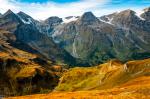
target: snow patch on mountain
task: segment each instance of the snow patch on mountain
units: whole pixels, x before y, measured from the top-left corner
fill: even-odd
[[[63,18],[63,23],[68,23],[74,21],[75,21],[79,18],[75,16],[71,16]]]
[[[146,20],[140,16],[146,11],[141,10],[143,11],[138,11],[136,12],[136,16],[142,20]]]
[[[102,20],[103,19],[99,18],[100,21],[108,24],[113,25],[112,22],[113,18],[111,18],[107,17],[108,21]]]
[[[18,15],[17,15],[24,24],[32,24],[32,22],[31,18],[26,18],[29,20],[27,21],[26,21],[21,17]]]

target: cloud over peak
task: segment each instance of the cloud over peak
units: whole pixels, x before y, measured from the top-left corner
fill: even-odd
[[[41,3],[33,3],[21,2],[14,0],[0,0],[0,4],[1,4],[0,8],[0,12],[3,13],[9,9],[10,9],[15,12],[18,13],[16,12],[22,11],[32,16],[33,18],[38,19],[45,19],[49,17],[50,16],[55,16],[64,17],[72,15],[76,16],[80,15],[85,12],[88,11],[93,11],[93,12],[99,7],[105,4],[108,0],[83,0],[75,2],[67,3],[58,3],[50,1],[49,2]]]
[[[117,11],[123,10],[127,8],[128,9],[132,8],[130,9],[137,10],[142,9],[145,7],[150,6],[150,1],[145,2],[145,0],[138,0],[140,1],[134,0],[79,0],[72,2],[63,2],[65,3],[52,2],[55,0],[46,0],[46,2],[41,2],[43,3],[37,2],[36,3],[30,2],[20,2],[23,0],[0,0],[0,13],[4,13],[5,12],[9,9],[10,9],[16,13],[20,11],[22,11],[28,14],[34,18],[39,20],[43,20],[51,16],[57,16],[61,17],[72,16],[79,16],[83,14],[84,12],[91,11],[96,15],[99,16],[106,14],[108,14]],[[29,0],[30,1],[32,0]]]

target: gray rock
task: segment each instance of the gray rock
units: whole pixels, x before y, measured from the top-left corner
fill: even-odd
[[[75,57],[82,60],[86,63],[91,64],[96,64],[107,61],[108,60],[114,58],[116,58],[120,60],[125,61],[132,59],[141,59],[150,57],[150,24],[147,20],[142,20],[138,17],[134,11],[130,10],[126,10],[119,13],[115,13],[98,18],[95,16],[90,12],[88,12],[82,15],[77,21],[73,22],[60,26],[57,30],[52,33],[54,34],[58,34],[54,36],[54,40],[59,41],[59,44]],[[59,30],[59,34],[58,33]]]
[[[142,17],[148,21],[150,21],[150,7],[143,10],[146,11],[140,16]]]
[[[54,61],[70,62],[74,60],[74,58],[70,55],[63,49],[58,46],[58,45],[54,43],[52,39],[46,35],[47,34],[42,33],[38,30],[36,25],[37,21],[33,19],[33,18],[22,12],[21,12],[17,14],[14,13],[10,10],[8,10],[0,19],[0,29],[6,30],[11,32],[15,34],[17,41],[17,42],[21,42],[28,45],[29,46],[43,56],[48,59],[50,59]]]

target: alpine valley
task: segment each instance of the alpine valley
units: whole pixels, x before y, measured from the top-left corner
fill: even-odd
[[[150,99],[150,6],[139,13],[129,9],[102,16],[96,16],[91,12],[86,12],[81,16],[69,16],[64,18],[60,18],[56,16],[50,17],[48,19],[40,21],[34,19],[30,16],[23,12],[15,13],[10,10],[3,14],[0,14],[0,97],[6,97],[6,99],[77,99],[131,99],[129,98],[138,99]],[[30,96],[21,96],[23,95],[32,95]]]

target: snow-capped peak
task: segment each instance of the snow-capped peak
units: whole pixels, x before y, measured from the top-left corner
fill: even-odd
[[[140,16],[146,11],[142,10],[142,11],[138,11],[136,12],[136,16],[140,18],[142,20],[146,20]]]
[[[17,15],[24,24],[32,24],[32,22],[31,18],[26,18],[29,20],[27,21],[23,19],[23,18],[18,15]]]
[[[79,18],[76,16],[71,16],[63,18],[63,23],[68,23],[74,21],[75,21]]]

